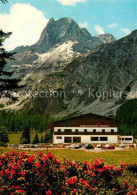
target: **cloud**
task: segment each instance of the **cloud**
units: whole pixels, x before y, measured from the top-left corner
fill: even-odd
[[[95,31],[99,34],[105,34],[103,27],[99,26],[100,25],[95,25],[94,27]]]
[[[107,28],[114,28],[119,25],[117,23],[113,23],[108,25],[107,24]]]
[[[57,0],[58,2],[65,6],[75,6],[76,4],[81,2],[82,3],[86,2],[88,0]]]
[[[88,22],[86,21],[83,23],[79,23],[79,26],[82,28],[88,28]]]
[[[6,32],[12,32],[12,33],[11,37],[7,40],[5,42],[5,47],[7,50],[11,50],[18,46],[25,45],[31,45],[35,43],[39,38],[42,31],[46,25],[48,21],[44,16],[42,12],[38,10],[34,7],[29,4],[22,4],[16,3],[11,6],[9,14],[0,14],[0,28],[1,28]]]
[[[127,28],[121,28],[120,31],[126,33],[124,34],[128,35],[132,32]]]

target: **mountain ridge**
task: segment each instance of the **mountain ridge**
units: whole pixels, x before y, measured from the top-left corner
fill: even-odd
[[[78,41],[82,44],[79,45],[82,46],[82,49],[76,47],[76,52],[86,53],[87,52],[92,49],[94,49],[96,48],[95,43],[98,38],[100,42],[99,46],[102,43],[104,43],[105,42],[103,41],[110,42],[117,40],[111,34],[107,33],[105,35],[101,35],[92,37],[92,36],[88,31],[86,28],[81,28],[73,19],[69,18],[63,18],[56,20],[53,19],[55,18],[51,18],[44,29],[43,30],[38,41],[34,44],[30,46],[24,46],[18,47],[13,50],[13,52],[21,52],[29,49],[35,51],[39,53],[44,53],[48,51],[53,48],[56,44],[61,44],[63,43],[71,40],[73,42]],[[110,37],[109,41],[107,41],[107,38],[104,40],[100,40],[100,37],[104,37],[105,36],[109,36]],[[94,43],[94,46],[90,45],[90,44]],[[38,50],[41,49],[40,51]],[[94,39],[95,37],[95,41]]]
[[[107,44],[100,46],[100,49],[94,52],[90,52],[86,55],[78,58],[73,61],[64,68],[62,73],[68,73],[63,76],[56,74],[49,75],[39,84],[39,88],[43,87],[44,89],[48,89],[50,85],[55,90],[69,91],[69,89],[76,91],[81,91],[84,93],[82,95],[76,94],[67,94],[67,96],[64,100],[60,99],[44,99],[45,103],[39,98],[35,98],[33,107],[35,108],[37,102],[39,102],[39,111],[41,107],[43,112],[51,113],[57,117],[61,118],[68,115],[67,114],[71,114],[75,113],[76,114],[80,113],[85,114],[91,112],[97,114],[99,113],[103,115],[116,115],[117,110],[124,102],[123,96],[108,98],[110,97],[104,99],[95,97],[95,98],[88,96],[88,88],[96,90],[95,91],[99,91],[103,93],[103,91],[109,92],[111,89],[113,92],[117,91],[123,94],[132,81],[132,86],[130,90],[135,86],[137,86],[136,76],[137,68],[137,31],[134,31],[129,35],[117,41]],[[59,106],[53,107],[53,103]]]
[[[61,118],[70,114],[85,114],[89,112],[108,116],[111,115],[115,116],[118,108],[123,104],[125,99],[123,97],[113,98],[105,97],[105,100],[101,97],[89,97],[89,89],[94,89],[94,94],[98,91],[102,92],[104,91],[109,92],[110,90],[115,91],[119,91],[123,94],[126,89],[130,88],[131,90],[137,86],[136,77],[137,66],[136,62],[137,56],[137,31],[132,32],[131,34],[117,41],[111,34],[98,35],[93,37],[86,29],[80,28],[76,22],[69,18],[63,18],[58,20],[51,19],[43,31],[37,43],[25,50],[22,46],[23,51],[17,53],[15,57],[16,61],[13,64],[19,75],[22,79],[23,84],[27,84],[32,90],[38,93],[42,91],[56,91],[58,92],[65,91],[67,97],[63,98],[46,97],[42,98],[37,96],[33,98],[31,95],[21,99],[16,109],[28,110],[32,112],[45,113]],[[16,108],[11,106],[10,108],[14,109]],[[36,50],[40,48],[40,52]],[[77,91],[73,95],[72,92]]]

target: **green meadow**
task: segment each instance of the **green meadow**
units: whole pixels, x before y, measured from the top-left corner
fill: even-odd
[[[52,152],[57,158],[61,159],[65,158],[72,161],[83,162],[93,160],[96,158],[100,159],[103,158],[106,164],[111,165],[115,165],[119,166],[120,163],[125,163],[129,164],[133,163],[137,163],[137,151],[136,149],[132,150],[133,149],[128,150],[116,151],[102,151],[97,153],[97,152],[90,151],[86,151],[69,149],[49,149],[48,152]],[[42,152],[45,154],[47,153],[47,149],[43,150],[37,150],[33,151],[29,149],[29,150],[25,151],[31,154],[39,154],[37,153]],[[9,152],[13,150],[14,149],[8,148],[0,147],[0,153],[2,154],[8,151]],[[24,151],[22,150],[17,150],[20,151]]]
[[[67,159],[72,161],[83,162],[93,160],[96,158],[100,159],[102,158],[104,159],[106,164],[109,164],[118,165],[121,163],[125,163],[129,164],[133,163],[137,163],[137,149],[130,149],[118,151],[107,151],[93,152],[92,150],[86,151],[81,150],[65,149],[49,149],[48,152],[51,152],[59,158],[67,158]],[[20,144],[20,140],[22,133],[22,132],[18,133],[15,133],[9,134],[9,138],[10,140],[9,144]],[[3,153],[7,151],[11,151],[14,149],[8,148],[0,147],[0,153]],[[38,154],[40,150],[36,150],[34,151],[30,149],[28,149],[27,152],[33,154]],[[31,142],[32,142],[34,138],[36,133],[35,131],[31,131]],[[45,132],[43,133],[38,133],[38,134],[40,140],[41,136],[45,136]],[[47,149],[41,151],[44,153],[47,153]],[[21,149],[20,151],[22,151]]]
[[[10,139],[9,144],[20,144],[20,139],[22,135],[22,132],[18,132],[20,133],[14,133],[8,134],[9,136],[9,141]],[[36,132],[35,131],[31,131],[31,135],[30,133],[31,139],[31,144],[36,134]],[[44,132],[42,133],[38,133],[39,139],[41,139],[42,135],[44,138],[45,134]]]

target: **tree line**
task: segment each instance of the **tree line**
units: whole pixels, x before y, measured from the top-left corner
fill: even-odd
[[[118,119],[120,122],[119,128],[119,132],[123,135],[133,135],[136,139],[137,137],[137,99],[132,99],[134,100],[129,100],[124,103],[126,104],[124,104],[119,108],[117,112],[116,119]]]
[[[54,118],[52,118],[48,115],[32,114],[34,115],[24,112],[12,112],[0,111],[0,125],[6,127],[6,128],[8,132],[16,132],[23,131],[25,129],[33,129],[39,132],[42,132],[47,130],[49,126],[50,123],[54,121]]]

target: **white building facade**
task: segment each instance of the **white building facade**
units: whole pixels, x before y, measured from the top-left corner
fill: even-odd
[[[133,136],[120,136],[119,138],[119,142],[122,144],[132,144],[133,142]]]
[[[102,144],[111,143],[109,144],[126,143],[133,143],[133,136],[121,136],[118,132],[118,127],[116,123],[111,119],[106,118],[101,116],[90,114],[92,115],[85,115],[73,118],[69,120],[60,121],[55,123],[53,129],[53,143],[60,144],[76,143],[80,143],[87,144],[85,143],[96,144],[100,143]]]
[[[53,143],[89,143],[118,143],[118,139],[117,128],[105,128],[97,127],[99,128],[94,127],[90,128],[92,127],[85,128],[77,127],[74,128],[73,126],[71,129],[67,127],[56,127],[54,128]]]

